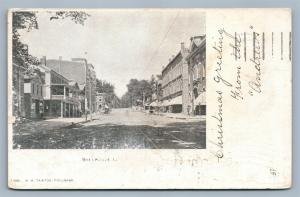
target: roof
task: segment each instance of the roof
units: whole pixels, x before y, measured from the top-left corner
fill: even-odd
[[[54,70],[44,65],[40,64],[41,65],[34,66],[43,72],[47,72],[46,71],[55,73],[56,74],[68,81],[70,80],[68,79],[64,76],[60,74]]]
[[[73,80],[69,82],[69,85],[73,86],[77,84],[77,82]]]
[[[197,36],[191,37],[191,44],[193,44],[194,43],[198,48],[200,46],[204,39],[205,40],[206,39],[206,35],[199,35],[201,36]]]
[[[196,51],[201,49],[203,45],[204,47],[206,43],[206,36],[204,35],[201,36],[197,36],[191,37],[190,41],[191,39],[191,41],[189,49],[190,53],[187,58],[192,57],[195,52]]]
[[[172,64],[175,60],[176,59],[181,55],[181,49],[177,54],[177,55],[172,58],[167,65],[167,66],[163,68],[162,73],[170,67],[171,64],[172,66]]]
[[[56,72],[60,74],[68,79],[76,81],[79,84],[85,84],[85,75],[86,69],[85,64],[84,62],[74,61],[59,60],[53,59],[49,59],[47,60],[46,61],[46,66],[52,69]]]

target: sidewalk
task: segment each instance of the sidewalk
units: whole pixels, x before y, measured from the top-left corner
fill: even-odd
[[[158,113],[160,114],[155,114],[153,115],[158,115],[170,118],[178,119],[187,120],[194,120],[205,121],[206,119],[206,115],[199,116],[201,115],[194,116],[190,116],[180,113]]]
[[[22,134],[22,135],[31,133],[36,132],[42,131],[42,132],[59,129],[62,128],[69,127],[69,126],[77,124],[82,123],[89,121],[89,119],[86,121],[85,117],[81,117],[79,118],[58,118],[43,120],[32,121],[28,121],[21,123],[16,123],[14,126],[14,134]]]

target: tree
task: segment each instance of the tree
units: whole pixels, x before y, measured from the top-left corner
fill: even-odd
[[[39,29],[36,13],[38,12],[26,11],[16,11],[12,13],[12,46],[13,62],[17,64],[26,68],[33,63],[34,65],[39,63],[38,58],[34,57],[28,53],[28,46],[20,41],[20,36],[19,31],[26,29],[28,32],[34,29]],[[86,12],[68,11],[61,11],[53,12],[49,11],[50,16],[49,20],[62,19],[68,18],[75,22],[73,23],[84,25],[85,20],[90,16]]]
[[[23,43],[20,41],[20,37],[19,30],[26,29],[29,31],[33,29],[38,29],[37,17],[36,16],[35,12],[13,12],[12,17],[12,46],[13,62],[17,64],[26,68],[31,64],[36,64],[38,59],[34,57],[29,54],[28,53],[28,46]]]
[[[120,99],[116,96],[115,91],[114,92],[115,88],[114,85],[104,80],[96,79],[96,91],[100,93],[105,93],[105,101],[108,105],[109,104],[113,105],[114,108],[119,107]]]
[[[152,93],[153,93],[151,83],[151,79],[150,81],[146,80],[143,80],[131,79],[127,85],[127,92],[122,98],[124,97],[123,101],[121,98],[122,103],[128,102],[130,103],[124,104],[128,106],[139,105],[144,104],[147,98],[151,97]]]
[[[20,30],[27,30],[28,32],[34,29],[39,29],[38,22],[36,12],[28,11],[16,11],[12,13],[12,62],[18,66],[13,66],[13,113],[16,117],[20,116],[20,112],[24,110],[21,107],[21,101],[20,97],[24,94],[22,89],[23,77],[24,74],[31,75],[36,74],[40,75],[39,70],[31,68],[31,65],[35,65],[39,64],[38,58],[37,58],[28,53],[28,45],[21,42],[20,35]],[[49,20],[69,18],[77,24],[84,25],[85,20],[90,16],[84,12],[61,11],[59,12],[48,12],[50,15]]]
[[[110,83],[104,80],[96,79],[96,91],[101,93],[105,93],[114,94],[114,86]]]
[[[122,108],[127,108],[132,106],[132,102],[130,93],[128,92],[126,92],[121,98],[120,103]]]

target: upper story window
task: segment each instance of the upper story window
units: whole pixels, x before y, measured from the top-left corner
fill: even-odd
[[[51,94],[54,95],[64,95],[64,86],[58,85],[52,85],[51,88]]]

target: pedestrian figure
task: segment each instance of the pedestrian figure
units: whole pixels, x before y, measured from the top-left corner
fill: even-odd
[[[43,103],[40,103],[39,106],[39,111],[41,119],[43,119],[44,111]]]
[[[190,114],[190,110],[191,106],[189,105],[188,104],[187,109],[188,117]]]

